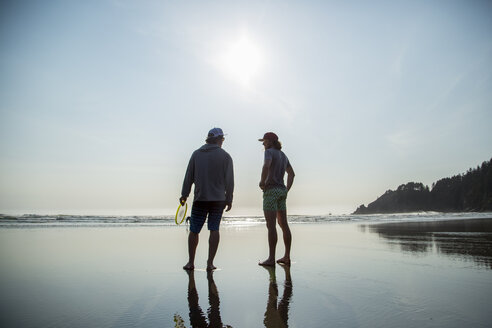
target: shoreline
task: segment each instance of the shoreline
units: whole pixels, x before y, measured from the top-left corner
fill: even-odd
[[[65,215],[26,215],[15,217],[4,217],[0,216],[0,229],[5,228],[15,228],[88,227],[92,228],[97,227],[103,228],[108,227],[168,227],[177,226],[174,221],[174,216],[162,216],[158,217],[140,216],[87,216],[79,215],[75,216]],[[288,215],[288,220],[291,225],[305,224],[342,223],[352,223],[361,224],[395,222],[426,222],[456,220],[488,219],[492,218],[492,213],[424,213],[381,215],[351,215],[337,216],[333,215],[323,216],[295,215]],[[263,216],[229,216],[225,215],[222,220],[221,226],[225,229],[264,225],[265,221]],[[186,227],[185,222],[177,227]]]

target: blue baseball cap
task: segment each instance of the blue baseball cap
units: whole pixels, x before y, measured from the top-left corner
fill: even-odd
[[[224,134],[221,128],[214,127],[216,128],[212,128],[208,133],[208,138],[215,137],[224,136]]]

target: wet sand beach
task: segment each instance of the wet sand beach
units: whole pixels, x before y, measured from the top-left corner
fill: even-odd
[[[0,228],[0,326],[6,327],[275,327],[488,327],[492,322],[490,303],[492,299],[492,218],[424,222],[372,223],[335,223],[293,224],[292,266],[269,269],[256,265],[267,256],[266,228],[262,225],[242,226],[224,226],[221,231],[221,241],[215,262],[219,269],[210,275],[205,271],[208,231],[202,232],[196,258],[197,270],[190,274],[181,269],[187,260],[186,227],[92,227]],[[278,257],[282,256],[283,246],[279,237]]]

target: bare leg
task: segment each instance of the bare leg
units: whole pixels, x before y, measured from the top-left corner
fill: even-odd
[[[195,258],[196,250],[199,240],[199,235],[195,233],[190,231],[189,233],[188,240],[188,247],[189,259],[188,263],[184,266],[183,265],[183,269],[188,270],[194,270],[194,262]]]
[[[277,238],[276,223],[276,211],[264,211],[268,233],[269,256],[265,261],[259,263],[259,265],[270,266],[275,266],[275,252],[278,236]]]
[[[211,271],[216,269],[216,268],[213,264],[214,259],[217,251],[220,239],[220,235],[218,230],[216,231],[210,231],[209,242],[209,253],[207,263],[207,271]]]
[[[290,256],[291,244],[292,238],[290,229],[288,225],[287,216],[286,211],[277,211],[277,219],[280,227],[281,227],[283,234],[283,239],[285,247],[285,252],[284,257],[278,260],[277,259],[277,263],[286,265],[290,265],[291,263]]]

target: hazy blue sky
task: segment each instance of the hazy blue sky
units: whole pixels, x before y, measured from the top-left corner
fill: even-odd
[[[234,209],[229,214],[261,214],[261,195],[258,185],[264,151],[257,139],[269,130],[277,133],[297,174],[288,202],[290,213],[347,213],[402,183],[417,181],[429,184],[443,177],[460,173],[492,158],[492,1],[479,1],[77,1],[55,1],[1,1],[0,6],[0,212],[101,213],[170,214],[176,206],[189,155],[203,143],[208,129],[219,125],[227,134],[224,148],[233,156],[236,180]]]

